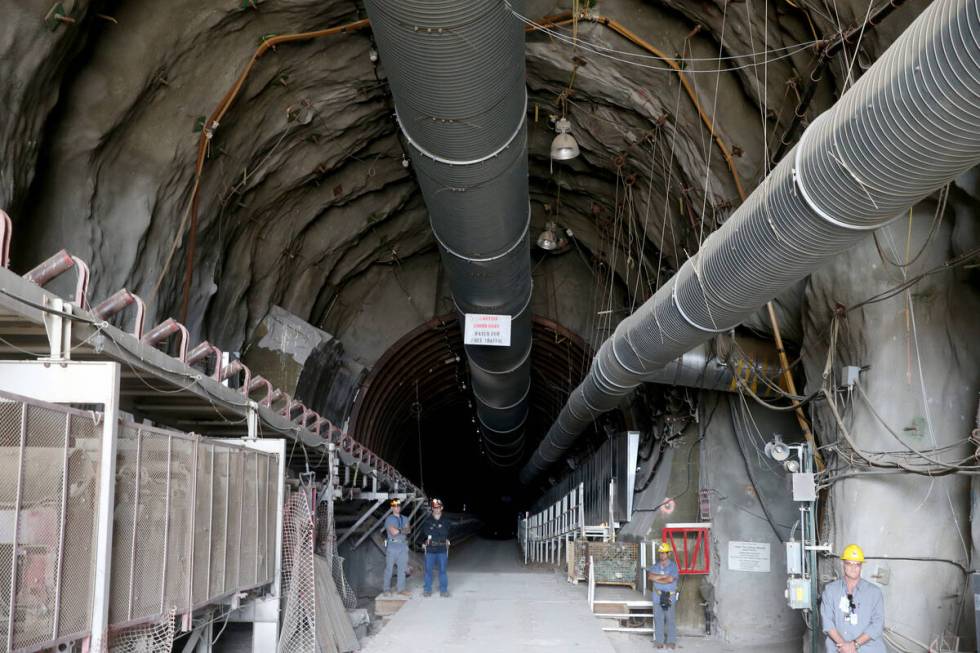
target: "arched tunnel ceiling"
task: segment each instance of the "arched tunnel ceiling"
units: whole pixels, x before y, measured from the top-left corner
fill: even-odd
[[[0,177],[0,202],[16,220],[15,268],[25,269],[65,245],[93,265],[93,296],[102,297],[124,285],[146,297],[156,317],[180,314],[199,123],[227,93],[263,38],[346,24],[364,18],[359,3],[342,0],[270,0],[219,7],[188,1],[63,2],[74,23],[43,24],[50,2],[2,0],[0,87],[6,112],[0,127],[4,172]],[[369,29],[278,46],[261,57],[210,140],[197,205],[196,247],[186,320],[193,332],[229,350],[238,349],[271,304],[279,304],[314,324],[321,324],[338,292],[379,262],[405,261],[434,246],[412,170],[405,168],[382,67],[372,63]],[[728,215],[739,199],[731,174],[678,80],[658,60],[632,57],[644,52],[600,24],[585,21],[575,27],[582,39],[628,54],[607,58],[539,33],[528,36],[528,81],[533,111],[530,141],[534,229],[551,217],[573,230],[584,254],[613,267],[632,295],[642,298],[697,247],[700,237]],[[595,10],[615,19],[682,63],[721,140],[731,149],[742,183],[750,190],[764,174],[766,153],[787,129],[819,51],[813,43],[860,24],[869,6],[858,0],[707,2],[605,0]],[[551,135],[547,116],[559,113],[562,96],[584,155],[551,174],[547,154]],[[874,59],[925,3],[911,0],[860,39],[858,65]],[[816,115],[834,99],[852,50],[844,49],[825,71],[806,116]],[[533,18],[556,14],[571,7],[532,0],[524,11]]]
[[[227,351],[239,351],[273,304],[337,336],[356,363],[370,370],[405,332],[453,309],[413,170],[406,162],[387,84],[359,3],[346,0],[268,0],[217,7],[189,0],[99,2],[80,0],[63,4],[74,22],[44,24],[49,4],[35,0],[0,0],[0,89],[6,110],[0,124],[0,203],[15,219],[13,267],[22,272],[64,246],[91,264],[93,301],[125,286],[147,299],[150,324],[172,315],[184,318],[195,339],[207,339]],[[593,10],[636,34],[634,43],[599,20],[583,20],[526,36],[532,239],[552,220],[573,234],[567,251],[556,257],[534,249],[532,311],[567,327],[594,350],[624,316],[652,294],[728,215],[764,176],[780,142],[794,143],[802,126],[834,102],[847,80],[876,58],[927,2],[920,0],[868,4],[862,0],[715,0],[697,3],[668,0],[604,0]],[[571,162],[549,161],[554,118],[566,113],[583,154]],[[800,344],[802,292],[798,287],[778,298],[785,337]],[[276,45],[255,58],[256,50],[269,37],[353,25],[338,33]],[[562,3],[528,0],[525,16],[543,20],[571,9]],[[822,52],[850,30],[859,35],[822,60]],[[234,95],[217,125],[205,120]],[[200,143],[205,149],[199,185],[194,180]],[[673,58],[683,76],[649,52]],[[864,31],[865,17],[891,12]],[[590,45],[574,47],[567,42],[573,33]],[[748,323],[765,332],[764,319]]]

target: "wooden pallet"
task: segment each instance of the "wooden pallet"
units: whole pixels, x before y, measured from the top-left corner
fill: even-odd
[[[382,594],[375,597],[375,616],[390,616],[394,614],[403,607],[410,597],[396,594],[386,595]]]

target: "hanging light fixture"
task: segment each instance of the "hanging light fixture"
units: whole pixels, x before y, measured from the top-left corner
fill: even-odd
[[[574,159],[580,155],[580,149],[578,143],[570,133],[571,127],[570,123],[567,119],[563,117],[556,124],[555,129],[557,133],[552,142],[550,152],[552,159],[561,161]]]
[[[548,251],[556,250],[558,246],[556,234],[555,223],[551,222],[547,222],[544,231],[537,237],[537,246],[542,249]]]
[[[567,230],[563,229],[555,222],[547,222],[544,229],[537,238],[537,246],[546,251],[552,252],[561,251],[567,248],[569,244],[566,234]]]

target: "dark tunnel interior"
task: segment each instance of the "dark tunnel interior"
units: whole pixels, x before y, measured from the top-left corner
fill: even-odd
[[[519,463],[510,467],[499,467],[488,460],[471,392],[460,323],[454,314],[439,316],[417,327],[394,344],[375,365],[353,406],[349,429],[361,442],[397,467],[430,496],[442,498],[449,511],[475,513],[484,523],[487,536],[506,536],[512,533],[517,514],[539,493],[523,488],[516,476],[556,417],[568,396],[586,374],[592,357],[588,346],[581,338],[554,322],[537,316],[533,318],[532,377],[528,416],[524,427],[523,450]],[[586,442],[596,434],[586,434]]]

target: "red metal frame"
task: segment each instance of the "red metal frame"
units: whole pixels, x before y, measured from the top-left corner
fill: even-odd
[[[681,575],[710,574],[710,527],[664,527],[662,531],[662,541],[669,542],[674,553],[674,557]],[[693,547],[688,546],[693,535]],[[680,548],[677,546],[680,541]]]

